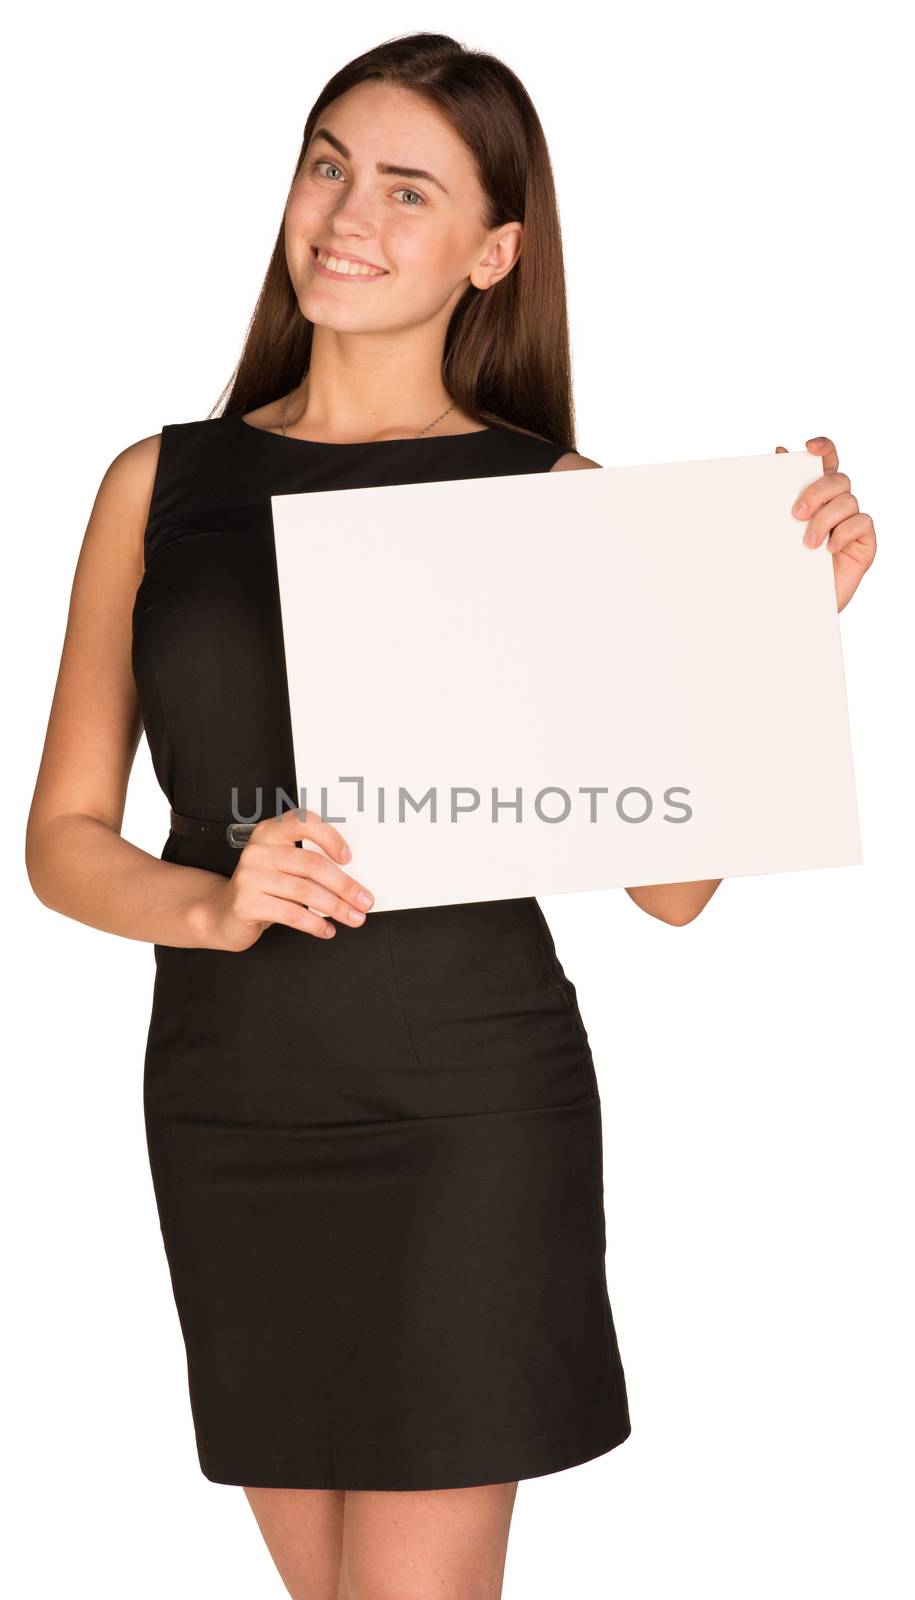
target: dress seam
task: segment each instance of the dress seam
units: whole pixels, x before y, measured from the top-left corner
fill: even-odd
[[[387,945],[395,994],[417,1068],[422,1069],[422,1065],[399,985],[393,949],[390,917],[386,916],[386,933]]]

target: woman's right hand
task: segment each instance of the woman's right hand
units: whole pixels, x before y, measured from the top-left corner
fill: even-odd
[[[222,879],[206,898],[204,947],[241,952],[254,944],[268,926],[276,922],[320,938],[334,938],[336,929],[319,911],[355,927],[360,926],[375,896],[328,858],[349,859],[349,848],[337,829],[310,810],[297,809],[256,823],[231,878]],[[314,840],[326,853],[297,846],[300,839]],[[360,895],[368,895],[368,903],[359,901]]]

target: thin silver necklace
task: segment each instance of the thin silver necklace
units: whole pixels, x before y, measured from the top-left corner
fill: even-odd
[[[426,433],[454,408],[455,402],[451,402],[453,403],[426,427],[413,437],[420,437]],[[284,400],[283,413],[283,417],[282,436],[286,436],[287,424],[287,414],[289,395],[288,392]]]

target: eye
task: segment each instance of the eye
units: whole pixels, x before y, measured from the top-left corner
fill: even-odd
[[[316,171],[321,167],[328,167],[339,172],[343,170],[331,160],[325,158],[315,161],[312,165],[312,171]],[[428,203],[419,192],[408,188],[400,188],[394,192],[414,196],[420,207]],[[404,208],[411,209],[417,209],[416,205],[412,202]]]

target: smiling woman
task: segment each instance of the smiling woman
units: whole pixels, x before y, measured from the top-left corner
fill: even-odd
[[[348,873],[344,835],[314,811],[262,812],[259,795],[297,796],[270,502],[276,494],[540,473],[577,462],[559,217],[544,134],[528,94],[505,64],[442,35],[420,34],[387,42],[340,70],[310,110],[277,238],[236,371],[219,415],[173,424],[125,449],[107,471],[85,539],[26,847],[30,878],[43,900],[86,923],[153,944],[156,969],[144,1071],[144,1112],[155,1198],[183,1338],[199,1464],[211,1481],[243,1486],[290,1594],[312,1600],[396,1592],[399,1600],[499,1593],[517,1481],[560,1471],[615,1449],[631,1432],[626,1387],[605,1275],[601,1105],[587,1031],[540,906],[529,897],[371,913],[371,888]],[[142,723],[171,823],[158,861],[120,838],[126,780]],[[313,604],[339,607],[343,649],[347,608],[330,573],[314,573]],[[315,693],[333,692],[332,665],[316,662]]]
[[[281,226],[231,388],[220,400],[221,414],[242,410],[256,426],[280,429],[282,396],[289,396],[289,433],[343,443],[398,435],[414,435],[434,419],[438,431],[460,432],[485,423],[521,428],[574,452],[571,364],[560,229],[548,150],[535,109],[515,75],[493,57],[466,50],[441,36],[424,34],[392,41],[354,62],[328,83],[307,119]],[[391,417],[392,381],[400,417]],[[410,327],[410,356],[405,360],[404,332]],[[447,430],[438,426],[447,406]]]

